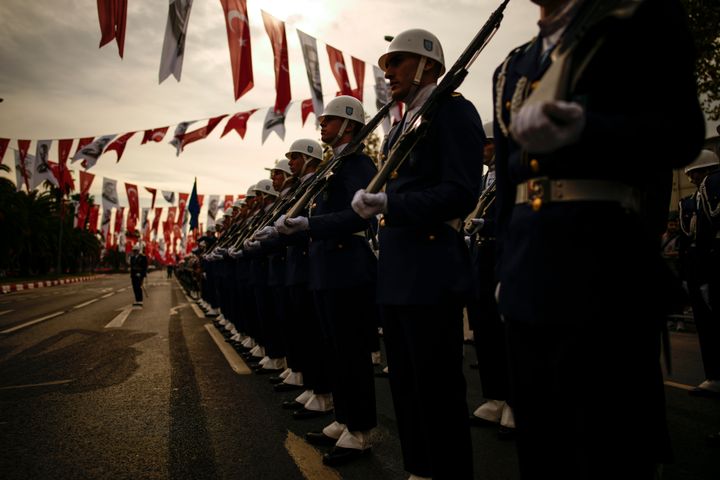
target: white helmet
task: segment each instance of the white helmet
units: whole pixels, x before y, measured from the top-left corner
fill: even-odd
[[[227,217],[231,217],[232,215],[232,213],[231,208],[228,208],[224,210],[223,214],[223,218]]]
[[[262,179],[255,184],[254,189],[257,192],[262,192],[262,193],[274,196],[278,196],[278,192],[274,188],[270,179]]]
[[[246,198],[254,197],[256,196],[255,189],[256,185],[252,184],[248,189],[246,194]]]
[[[318,120],[321,121],[324,116],[334,116],[350,120],[352,120],[364,125],[365,121],[364,109],[362,103],[354,97],[347,95],[342,95],[334,98],[328,102]]]
[[[215,225],[209,225],[207,228],[207,232],[212,233],[214,233],[216,229],[215,230]]]
[[[244,199],[238,199],[234,201],[232,205],[233,208],[239,208],[245,203]]]
[[[710,167],[716,167],[720,166],[720,160],[716,154],[712,151],[703,149],[695,160],[685,168],[684,172],[687,174],[691,171],[698,169]]]
[[[441,67],[440,72],[441,76],[445,71],[445,65],[442,47],[437,37],[428,31],[421,29],[411,29],[402,32],[393,38],[388,47],[386,53],[379,58],[378,64],[382,71],[386,71],[386,62],[390,54],[397,52],[407,52],[417,54],[433,60],[439,63]]]
[[[289,160],[287,159],[278,159],[275,164],[274,167],[270,168],[265,168],[265,170],[272,172],[275,170],[279,170],[284,172],[288,174],[288,175],[292,175],[292,172],[289,165]]]
[[[287,159],[290,159],[292,153],[300,153],[322,161],[322,148],[319,142],[311,139],[298,139],[292,143],[289,150],[285,155]]]

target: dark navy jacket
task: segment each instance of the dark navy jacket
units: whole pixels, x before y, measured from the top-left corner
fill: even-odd
[[[386,186],[389,206],[379,229],[378,304],[409,305],[436,304],[449,293],[463,295],[468,293],[471,285],[471,271],[469,255],[462,234],[444,222],[456,219],[464,219],[475,206],[479,193],[482,168],[482,155],[485,138],[480,118],[473,104],[458,94],[453,94],[439,104],[426,135],[420,141]]]
[[[624,20],[610,18],[587,30],[587,45],[595,45],[601,34],[605,39],[566,98],[584,105],[587,121],[579,142],[542,156],[523,151],[501,127],[512,123],[511,110],[517,99],[516,86],[525,84],[519,96],[525,98],[546,69],[540,62],[541,38],[511,53],[504,81],[496,70],[495,85],[501,87],[501,96],[495,99],[495,128],[499,257],[497,272],[501,287],[498,305],[503,316],[524,322],[578,322],[578,312],[592,312],[596,315],[615,310],[625,303],[658,305],[660,266],[658,239],[666,224],[673,169],[688,164],[697,156],[705,133],[696,91],[692,40],[684,22],[685,14],[676,0],[656,0],[643,2],[631,18]],[[582,179],[610,181],[633,187],[642,206],[635,214],[612,202],[550,202],[535,211],[528,205],[515,205],[516,186],[535,176],[553,179]],[[637,295],[640,290],[649,292],[648,296]]]
[[[369,228],[370,222],[361,218],[351,209],[351,202],[356,191],[366,187],[377,172],[376,166],[366,154],[355,154],[343,158],[337,169],[329,179],[326,188],[316,196],[310,209],[309,226],[310,242],[309,246],[310,264],[310,289],[315,290],[346,288],[374,284],[377,271],[377,261],[369,246],[365,236],[354,235],[355,233],[364,232]]]

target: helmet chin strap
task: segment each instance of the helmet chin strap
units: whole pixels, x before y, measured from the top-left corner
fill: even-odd
[[[408,94],[404,100],[403,99],[404,103],[409,104],[413,101],[419,89],[420,84],[425,65],[427,61],[427,57],[421,56],[410,88]]]
[[[333,148],[335,147],[340,140],[344,134],[347,126],[349,122],[349,119],[345,118],[344,118],[343,122],[337,134],[330,144]]]

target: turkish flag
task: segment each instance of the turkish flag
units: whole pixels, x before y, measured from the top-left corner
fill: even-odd
[[[6,138],[0,138],[0,164],[2,164],[2,161],[10,141],[10,139]]]
[[[109,145],[106,149],[104,153],[114,150],[117,154],[117,158],[116,163],[119,163],[125,148],[127,140],[133,136],[137,132],[128,132],[118,138]]]
[[[88,224],[88,229],[90,233],[96,233],[98,229],[99,211],[100,206],[94,203],[90,208]]]
[[[240,112],[233,115],[227,122],[224,130],[222,134],[221,133],[221,138],[226,135],[229,131],[234,130],[239,134],[243,139],[247,129],[247,122],[249,118],[252,114],[259,109],[253,109],[245,112]]]
[[[252,64],[250,29],[247,13],[246,0],[220,0],[224,11],[234,85],[234,95],[236,101],[254,87]]]
[[[186,193],[179,193],[178,211],[178,215],[177,220],[175,224],[179,226],[183,224],[186,205],[190,194]]]
[[[364,78],[365,74],[365,62],[354,57],[351,57],[354,75],[357,87],[351,94],[361,102],[363,101]]]
[[[125,34],[127,15],[127,0],[97,0],[98,14],[101,32],[100,48],[115,39],[118,46],[119,56],[123,58]]]
[[[145,144],[149,141],[160,142],[162,141],[169,127],[165,127],[157,128],[153,129],[145,130],[143,138],[141,144]]]
[[[127,230],[130,232],[134,231],[137,227],[138,222],[139,218],[139,204],[138,191],[137,186],[133,184],[125,183],[126,191],[129,207],[128,211],[127,226]]]
[[[186,145],[205,138],[210,134],[223,118],[224,118],[228,115],[226,114],[220,116],[212,118],[209,120],[206,126],[199,128],[190,132],[186,132],[182,137],[180,144],[180,150],[182,151]]]
[[[163,208],[162,207],[158,207],[154,209],[154,216],[152,226],[152,234],[153,238],[155,238],[157,234],[160,220],[162,213]]]
[[[350,84],[344,59],[342,52],[329,45],[325,45],[328,53],[331,69],[340,89],[340,93],[343,95],[352,95],[352,90]]]
[[[302,126],[304,126],[306,120],[310,113],[314,113],[314,107],[312,98],[301,101],[301,110]]]
[[[114,228],[114,232],[115,234],[119,234],[121,232],[122,228],[124,213],[124,208],[126,207],[118,207],[116,210]]]
[[[291,99],[291,95],[288,54],[288,47],[285,32],[285,27],[284,22],[280,21],[261,9],[264,25],[270,39],[274,55],[275,84],[276,88],[276,99],[274,110],[276,114],[284,114],[285,110]]]
[[[226,210],[232,207],[234,202],[234,196],[232,195],[225,195],[224,200],[224,210]]]
[[[144,188],[152,195],[151,208],[150,206],[151,209],[155,207],[155,203],[157,190],[158,189],[147,187]]]

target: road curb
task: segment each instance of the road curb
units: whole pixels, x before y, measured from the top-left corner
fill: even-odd
[[[46,287],[87,281],[96,279],[101,277],[104,275],[90,275],[92,276],[74,277],[54,280],[50,280],[34,282],[30,282],[6,284],[0,284],[0,293],[3,294]]]

